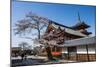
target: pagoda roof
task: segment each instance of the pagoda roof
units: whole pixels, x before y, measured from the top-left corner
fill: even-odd
[[[82,31],[82,33],[88,35],[92,34],[92,32],[87,32],[89,31],[86,30]]]
[[[82,22],[80,22],[70,28],[77,30],[75,29],[80,29],[89,28],[91,26],[87,25],[84,21]]]

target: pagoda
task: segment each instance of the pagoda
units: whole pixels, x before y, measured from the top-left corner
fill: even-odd
[[[71,27],[73,29],[79,31],[84,34],[87,35],[93,34],[92,33],[87,31],[86,28],[87,30],[90,26],[83,21],[81,21],[79,13],[78,14],[78,23],[75,25]]]

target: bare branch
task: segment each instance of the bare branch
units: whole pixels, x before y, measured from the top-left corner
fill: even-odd
[[[48,25],[44,24],[40,27],[40,31],[41,30]]]
[[[49,23],[49,19],[43,17],[36,14],[36,13],[28,12],[30,13],[25,16],[28,17],[29,17],[33,20],[40,23],[47,24]]]

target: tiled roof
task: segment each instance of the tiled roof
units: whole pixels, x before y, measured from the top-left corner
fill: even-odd
[[[76,39],[65,41],[66,42],[62,45],[58,45],[61,46],[66,46],[64,47],[72,46],[85,45],[89,45],[94,44],[95,46],[96,41],[96,37],[95,36],[93,37],[88,37]]]
[[[86,28],[91,27],[88,25],[83,21],[84,22],[80,22],[70,28],[75,29],[79,28],[77,27],[84,26]]]
[[[59,26],[61,29],[65,29],[65,33],[66,32],[73,35],[82,36],[84,37],[87,36],[78,31],[76,31],[70,28],[65,27],[58,25],[52,23],[53,26],[58,29]]]

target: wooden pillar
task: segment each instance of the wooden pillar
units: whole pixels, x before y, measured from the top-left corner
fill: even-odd
[[[52,53],[52,48],[54,47],[50,46],[51,47],[51,51]]]
[[[61,54],[63,60],[63,47],[61,47],[61,51],[62,55]]]
[[[67,46],[68,56],[68,61],[70,59],[69,55],[69,51]]]
[[[54,50],[56,53],[57,50],[55,45],[54,49],[56,50]]]
[[[76,46],[76,61],[78,61],[78,53],[77,55],[78,52],[77,47],[79,46]]]
[[[88,49],[88,45],[86,45],[87,57],[88,61],[90,61],[89,58]]]

